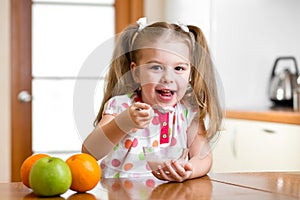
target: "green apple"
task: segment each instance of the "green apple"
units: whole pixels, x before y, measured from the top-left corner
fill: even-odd
[[[46,157],[40,159],[33,165],[29,176],[29,180],[30,186],[34,193],[39,196],[56,196],[64,193],[70,188],[72,181],[72,176],[71,171],[69,167],[66,162],[59,158],[55,157]]]

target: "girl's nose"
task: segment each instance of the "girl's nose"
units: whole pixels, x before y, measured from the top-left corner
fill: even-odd
[[[173,83],[174,81],[174,76],[173,71],[169,68],[171,67],[165,67],[165,68],[162,74],[161,81],[163,83]]]

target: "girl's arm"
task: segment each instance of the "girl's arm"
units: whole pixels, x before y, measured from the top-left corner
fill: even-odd
[[[190,156],[189,162],[192,173],[189,177],[189,179],[190,179],[203,176],[207,174],[210,170],[212,165],[212,155],[209,143],[206,137],[206,130],[203,119],[198,119],[200,120],[194,120],[189,128],[188,133],[188,143],[190,144],[189,149],[189,158]]]
[[[211,151],[210,146],[204,134],[196,134],[195,138],[192,144],[189,149],[190,160],[189,161],[192,167],[192,173],[189,179],[203,176],[207,174],[210,170],[212,165],[212,155]]]
[[[82,147],[82,151],[83,153],[87,153],[93,156],[98,160],[108,154],[111,150],[117,143],[119,141],[127,134],[119,128],[116,123],[113,116],[111,115],[104,115],[101,120],[95,128],[88,136],[84,141]]]
[[[112,115],[104,115],[96,127],[88,136],[84,141],[82,147],[82,152],[87,153],[93,156],[98,160],[107,155],[118,142],[133,128],[144,128],[149,125],[150,121],[151,121],[152,117],[151,107],[147,104],[141,103],[135,103],[124,111],[115,117]]]

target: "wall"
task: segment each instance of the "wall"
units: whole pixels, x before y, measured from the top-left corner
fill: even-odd
[[[287,56],[291,55],[295,56],[298,61],[300,60],[300,11],[300,2],[297,0],[250,0],[246,1],[232,0],[213,0],[209,1],[203,0],[196,1],[196,0],[146,0],[145,11],[147,17],[156,19],[173,19],[180,18],[194,23],[202,28],[208,40],[215,63],[222,80],[225,93],[225,104],[227,108],[252,109],[269,107],[270,103],[267,93],[269,78],[275,59],[279,56]]]
[[[214,0],[212,19],[212,32],[214,33],[212,37],[212,50],[214,54],[218,70],[222,78],[225,90],[226,100],[226,104],[228,108],[256,109],[257,108],[271,106],[267,93],[269,79],[274,62],[276,57],[281,56],[294,55],[299,62],[300,60],[300,2],[296,0],[253,0],[249,1],[229,0],[225,1],[221,0]]]
[[[210,15],[211,5],[210,0],[144,0],[145,4],[145,15],[150,23],[157,21],[166,21],[174,23],[180,22],[186,24],[190,24],[199,26],[205,34],[207,41],[210,37]]]
[[[10,181],[10,66],[10,61],[9,32],[9,18],[10,20],[9,13],[9,0],[0,0],[0,45],[0,104],[0,182],[6,182]]]

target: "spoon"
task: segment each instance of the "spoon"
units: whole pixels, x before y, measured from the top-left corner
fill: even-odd
[[[175,107],[169,106],[164,107],[157,104],[156,104],[151,107],[155,110],[159,110],[158,111],[163,114],[170,112],[174,112],[175,109],[173,108]]]
[[[152,109],[157,110],[161,113],[164,114],[170,112],[174,112],[175,109],[173,108],[175,107],[169,106],[164,107],[157,104],[156,104],[152,106]],[[142,108],[136,108],[136,110],[140,111],[144,109]]]

